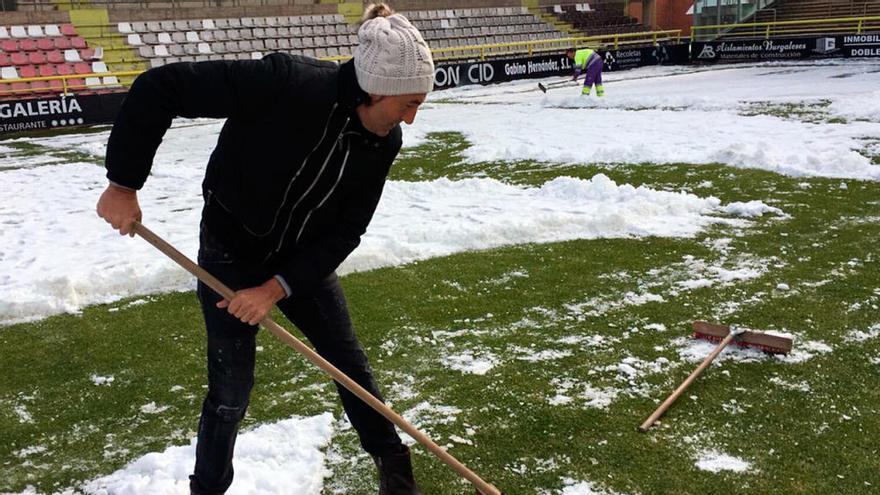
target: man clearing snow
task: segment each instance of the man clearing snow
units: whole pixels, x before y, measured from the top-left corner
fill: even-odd
[[[353,60],[340,65],[276,52],[260,60],[176,63],[149,70],[137,78],[125,99],[108,141],[106,163],[110,184],[99,199],[97,213],[122,234],[132,234],[133,222],[142,218],[136,195],[147,179],[155,152],[175,116],[226,118],[203,183],[204,206],[200,234],[199,264],[237,291],[228,301],[200,282],[197,291],[206,323],[208,388],[199,423],[195,466],[190,485],[193,495],[219,495],[225,493],[233,481],[232,459],[238,428],[248,406],[254,376],[256,327],[275,305],[309,338],[318,353],[380,400],[381,396],[363,349],[356,336],[336,272],[338,265],[357,247],[378,204],[388,171],[402,144],[400,122],[413,123],[419,107],[433,87],[434,68],[429,47],[408,20],[383,4],[368,6]],[[394,425],[347,390],[338,386],[345,412],[378,468],[381,495],[420,495],[412,471],[409,449],[401,442]]]
[[[570,48],[565,52],[568,58],[573,60],[574,74],[572,80],[576,81],[582,72],[585,72],[585,77],[582,95],[590,95],[593,86],[595,83],[597,96],[601,97],[604,96],[604,88],[602,84],[602,80],[603,62],[601,56],[594,49],[585,48],[577,50]]]

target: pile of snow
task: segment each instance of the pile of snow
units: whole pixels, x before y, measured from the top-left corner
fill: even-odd
[[[858,60],[851,63],[823,64],[794,71],[784,63],[717,67],[713,70],[694,68],[646,68],[609,75],[604,99],[581,98],[576,85],[542,94],[532,90],[537,81],[523,81],[490,88],[468,87],[440,93],[437,97],[470,104],[429,104],[420,114],[411,132],[404,134],[406,146],[421,143],[429,132],[461,131],[473,146],[463,153],[468,161],[525,160],[572,163],[721,163],[737,167],[762,169],[793,176],[833,177],[880,180],[880,168],[857,151],[865,147],[864,138],[880,134],[878,93],[864,89],[880,86],[880,74],[868,71]],[[743,102],[806,103],[832,115],[869,118],[874,122],[850,121],[847,125],[800,122],[770,115],[742,116]],[[827,99],[832,102],[829,108],[821,107]],[[858,77],[841,77],[857,71]],[[502,132],[497,122],[506,123]]]
[[[618,237],[657,236],[686,237],[713,223],[737,221],[718,218],[720,203],[718,199],[619,184],[600,174],[589,180],[561,177],[537,187],[514,186],[493,179],[439,180],[418,183],[390,182],[368,232],[359,247],[340,269],[341,273],[391,266],[427,258],[518,243]],[[0,324],[31,320],[61,312],[75,312],[85,306],[137,295],[193,289],[193,278],[142,239],[121,237],[92,212],[104,180],[100,168],[85,163],[4,172],[2,177],[15,192],[14,207],[0,210],[0,224],[4,224],[4,236],[21,241],[2,244],[0,262]],[[194,178],[189,185],[178,176],[156,173],[141,196],[146,215],[145,224],[189,256],[195,257],[201,200]],[[59,201],[34,201],[42,193]]]
[[[733,456],[715,451],[709,451],[701,453],[695,463],[696,467],[702,470],[717,473],[721,471],[730,471],[740,473],[751,471],[751,464],[743,460]]]
[[[290,418],[274,424],[267,424],[239,434],[235,450],[235,480],[227,494],[232,495],[271,495],[283,493],[293,493],[304,495],[320,495],[324,478],[329,474],[324,465],[323,449],[329,442],[332,432],[332,414],[325,414],[307,418]],[[165,451],[147,454],[112,474],[86,482],[76,490],[68,489],[53,495],[147,495],[189,493],[189,480],[195,457],[195,439],[189,445],[169,447]],[[40,495],[32,487],[20,495]]]

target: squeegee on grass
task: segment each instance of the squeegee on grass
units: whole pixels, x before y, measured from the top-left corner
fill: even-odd
[[[679,386],[637,429],[641,432],[646,432],[685,390],[711,363],[728,345],[732,343],[739,346],[756,348],[768,353],[781,354],[787,354],[792,349],[792,338],[758,332],[722,325],[711,324],[706,322],[698,321],[693,323],[694,337],[719,342],[716,347],[705,359]]]

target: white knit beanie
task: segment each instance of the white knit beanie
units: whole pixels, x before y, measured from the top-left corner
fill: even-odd
[[[364,21],[358,31],[359,44],[354,52],[354,62],[358,83],[365,92],[376,95],[398,95],[428,93],[433,89],[434,77],[434,67],[430,50],[418,30],[403,16],[398,13],[385,17],[377,17]]]

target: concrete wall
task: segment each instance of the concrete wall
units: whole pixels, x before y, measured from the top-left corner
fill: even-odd
[[[643,0],[630,0],[627,6],[627,15],[628,15],[639,20],[639,22],[645,25],[645,19],[644,4]]]
[[[693,0],[656,0],[656,12],[655,21],[656,29],[664,30],[681,29],[683,34],[690,35],[690,28],[692,24],[692,16],[685,14],[693,3]]]

